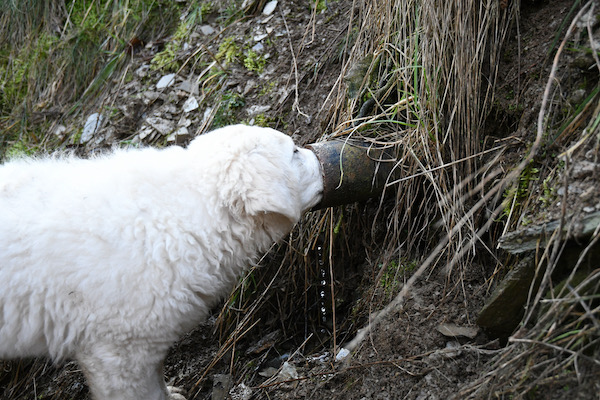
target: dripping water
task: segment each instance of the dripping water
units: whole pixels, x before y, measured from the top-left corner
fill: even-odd
[[[320,325],[319,332],[323,334],[327,333],[326,329],[328,317],[327,310],[327,278],[326,280],[327,273],[325,269],[323,258],[323,248],[320,244],[317,247],[317,259],[319,270],[319,276],[320,280],[318,288],[319,298],[319,304],[318,302],[320,321]]]

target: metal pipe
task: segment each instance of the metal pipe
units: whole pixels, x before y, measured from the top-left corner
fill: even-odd
[[[375,148],[364,142],[360,143],[340,140],[329,141],[310,144],[305,147],[314,152],[320,164],[324,183],[323,199],[312,210],[316,210],[339,205],[363,201],[381,194],[391,172],[394,171],[395,159],[390,149]]]

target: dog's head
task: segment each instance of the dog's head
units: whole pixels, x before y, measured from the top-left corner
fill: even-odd
[[[217,174],[217,189],[219,200],[230,209],[233,214],[240,217],[267,217],[274,214],[287,219],[290,226],[299,220],[303,212],[311,208],[321,200],[323,188],[323,180],[318,160],[311,150],[297,148],[290,137],[273,129],[240,125],[235,125],[221,128],[201,136],[193,141],[188,148],[202,147],[205,153],[208,147],[215,153],[210,155],[213,162],[220,163],[215,170]]]

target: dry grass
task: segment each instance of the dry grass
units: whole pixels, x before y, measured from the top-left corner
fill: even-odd
[[[516,11],[513,7],[502,11],[495,1],[464,0],[441,4],[431,1],[398,0],[358,5],[352,9],[345,43],[348,56],[336,84],[329,95],[328,128],[322,140],[337,137],[369,141],[374,146],[389,147],[397,156],[393,161],[406,179],[391,180],[385,194],[371,203],[312,213],[290,236],[286,243],[272,252],[260,273],[252,272],[252,290],[245,279],[223,308],[220,317],[222,333],[233,332],[225,342],[228,349],[235,348],[235,339],[260,318],[264,332],[278,328],[287,336],[292,332],[303,332],[306,339],[310,332],[321,332],[320,343],[302,344],[301,351],[309,351],[316,345],[330,347],[334,353],[342,343],[353,349],[361,343],[361,334],[348,344],[354,333],[367,321],[366,317],[385,306],[391,299],[377,286],[391,266],[396,269],[396,279],[406,281],[397,297],[377,317],[382,317],[400,303],[414,281],[433,268],[445,266],[449,281],[454,280],[460,290],[462,273],[491,220],[484,212],[492,204],[499,204],[505,183],[487,189],[503,172],[493,167],[504,147],[481,142],[484,119],[493,99],[497,63],[500,47]],[[338,304],[330,299],[344,298],[357,287],[340,286],[353,274],[364,281],[361,287],[368,288],[354,304]],[[405,270],[406,260],[416,260],[419,267],[411,277]],[[325,305],[328,322],[320,321],[320,305]],[[261,295],[247,296],[247,290]],[[305,37],[311,38],[309,25]],[[346,318],[337,320],[338,312]],[[324,297],[328,304],[318,302]],[[364,270],[373,272],[369,277]]]
[[[386,195],[365,207],[354,206],[312,214],[290,237],[286,245],[274,252],[279,262],[265,264],[266,271],[256,276],[270,277],[256,286],[261,296],[241,299],[243,290],[235,292],[237,322],[243,314],[243,328],[270,315],[277,321],[274,325],[286,332],[318,331],[323,326],[306,320],[298,325],[299,316],[315,314],[314,294],[326,290],[334,300],[346,290],[333,282],[347,281],[340,275],[356,266],[356,258],[365,259],[363,267],[372,271],[369,290],[354,305],[352,317],[336,323],[336,303],[328,304],[334,324],[320,340],[334,352],[343,342],[347,348],[357,349],[368,332],[389,313],[397,310],[415,282],[434,268],[442,268],[448,277],[448,290],[461,290],[463,274],[478,251],[487,251],[491,260],[496,259],[492,235],[485,241],[481,238],[495,228],[505,205],[501,202],[505,190],[516,181],[539,151],[548,128],[548,114],[557,111],[548,105],[555,78],[553,69],[541,108],[534,142],[521,162],[508,170],[498,167],[498,161],[508,149],[506,142],[488,143],[482,132],[487,113],[494,99],[495,81],[501,48],[511,25],[519,15],[519,4],[512,2],[504,9],[497,2],[464,0],[441,4],[431,1],[397,0],[353,7],[347,38],[349,56],[329,98],[328,131],[322,138],[343,137],[370,141],[374,146],[392,147],[397,155],[396,166],[405,178],[390,181]],[[534,326],[513,336],[508,346],[496,355],[481,378],[457,397],[484,398],[522,396],[544,386],[559,384],[561,379],[575,384],[597,371],[599,327],[597,297],[599,281],[597,271],[558,295],[535,321]],[[400,266],[407,259],[417,259],[419,266],[410,278],[399,272],[405,281],[395,299],[378,295],[377,285],[391,265]],[[538,305],[551,283],[549,277],[560,253],[558,240],[537,261],[537,265],[548,265],[545,282],[539,289],[531,288],[531,305]],[[236,326],[235,335],[244,330],[231,319],[232,297],[221,313],[221,320]],[[597,127],[598,113],[596,109],[585,138],[590,140]],[[320,271],[326,271],[328,288],[319,287]],[[370,315],[367,325],[351,336],[365,321],[355,315]],[[532,306],[524,322],[534,320]],[[514,229],[515,223],[509,219],[506,228]],[[226,345],[235,347],[230,335]],[[298,350],[306,350],[304,341]]]

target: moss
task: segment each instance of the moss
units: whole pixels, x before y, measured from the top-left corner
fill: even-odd
[[[236,61],[241,55],[239,46],[236,43],[234,37],[229,37],[224,39],[220,44],[216,56],[215,56],[217,60],[226,64]]]
[[[250,49],[245,54],[244,60],[244,64],[245,68],[251,71],[255,72],[259,74],[263,72],[266,65],[266,59],[261,55]]]
[[[181,63],[175,59],[177,54],[183,44],[183,41],[189,32],[189,25],[183,21],[178,27],[175,33],[169,42],[168,42],[163,50],[155,55],[151,61],[151,69],[165,72],[176,71],[181,67]]]
[[[399,262],[394,260],[389,263],[379,282],[379,286],[382,287],[386,296],[393,296],[400,288],[406,275],[411,274],[417,266],[417,262],[413,260],[400,260]]]
[[[7,148],[3,157],[8,160],[22,157],[27,156],[33,154],[33,150],[22,142],[16,142]]]

